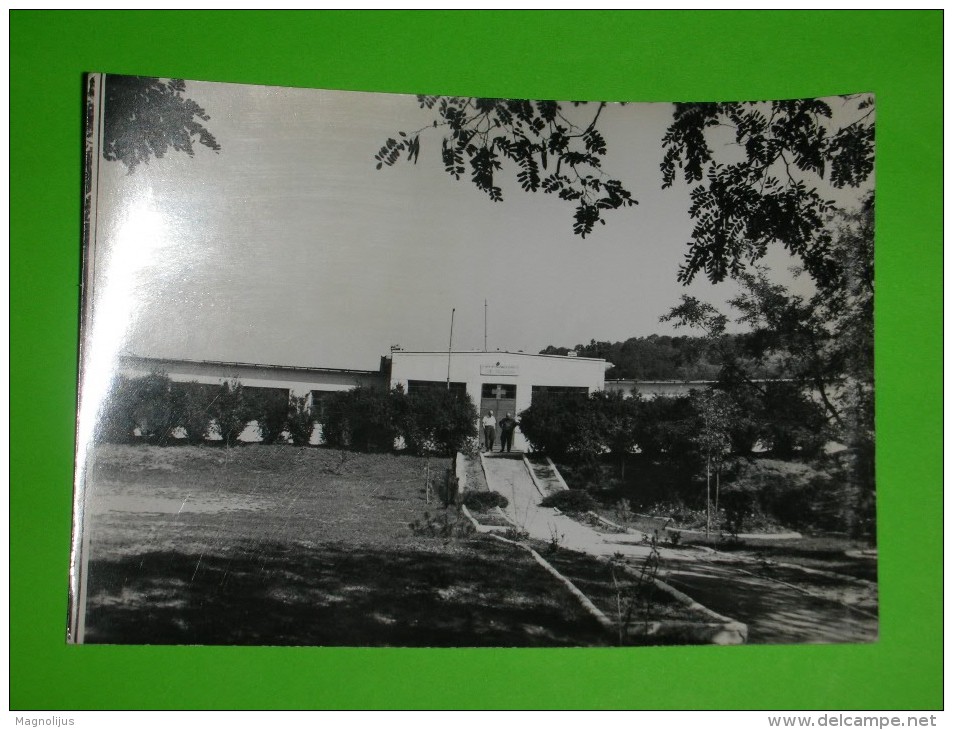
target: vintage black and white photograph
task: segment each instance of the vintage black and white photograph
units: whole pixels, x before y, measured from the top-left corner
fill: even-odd
[[[68,638],[71,643],[397,647],[634,647],[651,645],[860,643],[878,640],[873,340],[875,104],[871,93],[798,99],[652,102],[562,101],[367,93],[92,74],[87,79],[80,386]]]

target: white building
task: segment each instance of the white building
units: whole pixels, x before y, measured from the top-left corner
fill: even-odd
[[[383,386],[387,380],[384,371],[374,371],[215,361],[203,361],[123,355],[119,357],[119,372],[129,377],[136,377],[162,371],[174,382],[195,382],[207,385],[220,385],[227,381],[240,381],[245,388],[256,388],[285,391],[289,397],[311,396],[318,399],[322,394],[350,389],[360,386]]]
[[[162,371],[173,381],[217,386],[226,381],[240,381],[246,390],[269,390],[285,397],[306,396],[313,412],[320,412],[321,400],[331,393],[361,386],[389,389],[401,384],[407,394],[429,388],[450,388],[467,394],[482,415],[492,409],[498,422],[508,412],[515,416],[530,406],[535,395],[542,392],[583,396],[605,388],[605,371],[611,365],[604,360],[572,356],[546,355],[506,352],[413,352],[396,349],[382,359],[380,371],[375,371],[142,357],[130,355],[120,357],[119,372],[131,378]],[[518,430],[514,439],[514,448],[522,450],[528,447]],[[255,440],[257,431],[251,425],[242,436],[242,440]]]
[[[408,394],[422,388],[446,388],[449,380],[449,388],[467,392],[482,416],[492,409],[498,422],[508,411],[515,416],[530,406],[534,395],[544,392],[569,395],[574,394],[586,395],[604,388],[606,369],[611,365],[602,359],[494,351],[456,352],[416,352],[393,350],[390,357],[390,386],[402,385]],[[527,449],[527,444],[518,430],[514,442],[515,449]]]
[[[133,379],[155,372],[162,372],[175,382],[196,383],[202,386],[216,387],[226,382],[240,381],[246,393],[268,392],[288,400],[293,397],[305,397],[312,413],[319,412],[323,398],[332,393],[352,389],[359,386],[384,388],[388,382],[382,359],[382,370],[376,371],[216,361],[202,361],[182,359],[144,357],[133,355],[119,356],[118,372]],[[253,421],[240,436],[241,441],[258,441],[257,425]],[[320,426],[314,432],[312,443],[320,441]]]

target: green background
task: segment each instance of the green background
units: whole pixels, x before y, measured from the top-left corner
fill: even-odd
[[[197,708],[548,708],[927,709],[941,706],[942,557],[941,370],[942,201],[941,196],[942,12],[410,12],[11,12],[11,304],[10,687],[12,709]],[[648,100],[760,99],[870,92],[877,93],[877,386],[881,636],[877,644],[852,646],[767,646],[624,649],[478,650],[67,646],[65,642],[76,382],[82,145],[82,74],[89,71],[354,90],[567,99]]]

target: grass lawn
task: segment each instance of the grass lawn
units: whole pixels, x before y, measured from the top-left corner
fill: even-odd
[[[522,550],[468,532],[456,510],[425,499],[426,458],[382,454],[358,454],[322,448],[246,445],[234,448],[177,446],[164,447],[103,445],[97,448],[88,485],[89,534],[86,639],[90,643],[275,644],[367,646],[568,646],[609,644],[612,640],[571,595]],[[408,525],[447,524],[451,537],[429,537],[448,530],[411,530]],[[431,458],[432,473],[439,478],[449,462]]]

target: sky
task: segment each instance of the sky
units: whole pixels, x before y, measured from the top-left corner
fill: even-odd
[[[453,350],[484,349],[484,300],[487,349],[536,352],[545,347],[677,332],[659,319],[687,293],[719,305],[737,292],[731,282],[714,286],[701,277],[688,288],[675,281],[691,233],[687,185],[661,190],[661,139],[673,113],[671,104],[609,105],[598,122],[608,146],[605,170],[626,185],[640,205],[607,213],[607,223],[585,239],[572,234],[573,206],[551,195],[523,193],[511,168],[498,176],[505,202],[495,204],[466,179],[455,181],[442,170],[439,129],[422,133],[419,162],[376,170],[374,155],[386,138],[428,126],[434,118],[410,96],[187,82],[186,94],[203,106],[210,118],[205,124],[221,144],[219,153],[197,145],[194,158],[175,152],[128,172],[120,162],[100,162],[96,211],[94,343],[109,340],[112,350],[146,356],[374,370],[393,344],[408,350],[447,350],[453,315]],[[792,262],[776,251],[766,260],[781,277]]]

